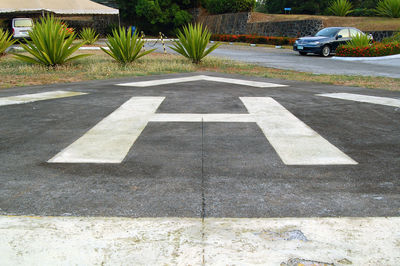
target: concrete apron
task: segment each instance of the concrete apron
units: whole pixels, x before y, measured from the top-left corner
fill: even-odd
[[[240,218],[147,218],[55,217],[0,216],[0,257],[3,265],[219,265],[242,265],[246,264],[281,265],[395,265],[400,261],[400,218],[262,218],[258,219]]]

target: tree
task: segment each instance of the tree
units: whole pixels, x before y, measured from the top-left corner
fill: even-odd
[[[178,28],[185,24],[189,23],[192,19],[191,15],[187,10],[187,9],[195,6],[196,1],[186,0],[117,0],[120,10],[122,19],[126,23],[132,24],[147,33],[156,34],[160,31],[164,33],[173,33]]]

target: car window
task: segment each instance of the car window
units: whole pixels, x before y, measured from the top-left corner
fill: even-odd
[[[337,28],[326,28],[318,32],[315,36],[328,37],[334,37],[336,34],[338,30]]]
[[[32,20],[28,19],[24,20],[15,20],[14,23],[14,27],[32,27],[33,25]]]
[[[349,30],[350,29],[343,29],[339,31],[338,34],[338,35],[342,35],[342,38],[348,38],[350,37]]]
[[[355,29],[350,29],[350,36],[353,37],[354,37],[358,35],[364,35],[362,32]]]

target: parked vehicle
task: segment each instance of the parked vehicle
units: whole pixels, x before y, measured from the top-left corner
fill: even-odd
[[[326,57],[335,52],[336,49],[339,45],[344,44],[349,41],[353,37],[359,35],[367,35],[359,30],[355,28],[351,27],[328,27],[330,28],[325,28],[318,32],[315,36],[311,37],[303,37],[296,40],[293,46],[293,51],[298,51],[300,55],[306,55],[309,53],[319,54],[322,56]],[[371,41],[373,36],[370,36]]]
[[[29,31],[32,30],[33,24],[33,20],[30,18],[14,18],[11,23],[13,38],[20,39],[29,37]]]

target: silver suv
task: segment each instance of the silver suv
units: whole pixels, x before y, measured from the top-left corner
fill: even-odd
[[[16,18],[12,19],[12,25],[11,23],[13,35],[14,38],[22,39],[20,38],[28,38],[29,36],[29,31],[31,31],[33,26],[33,20],[30,18]]]

